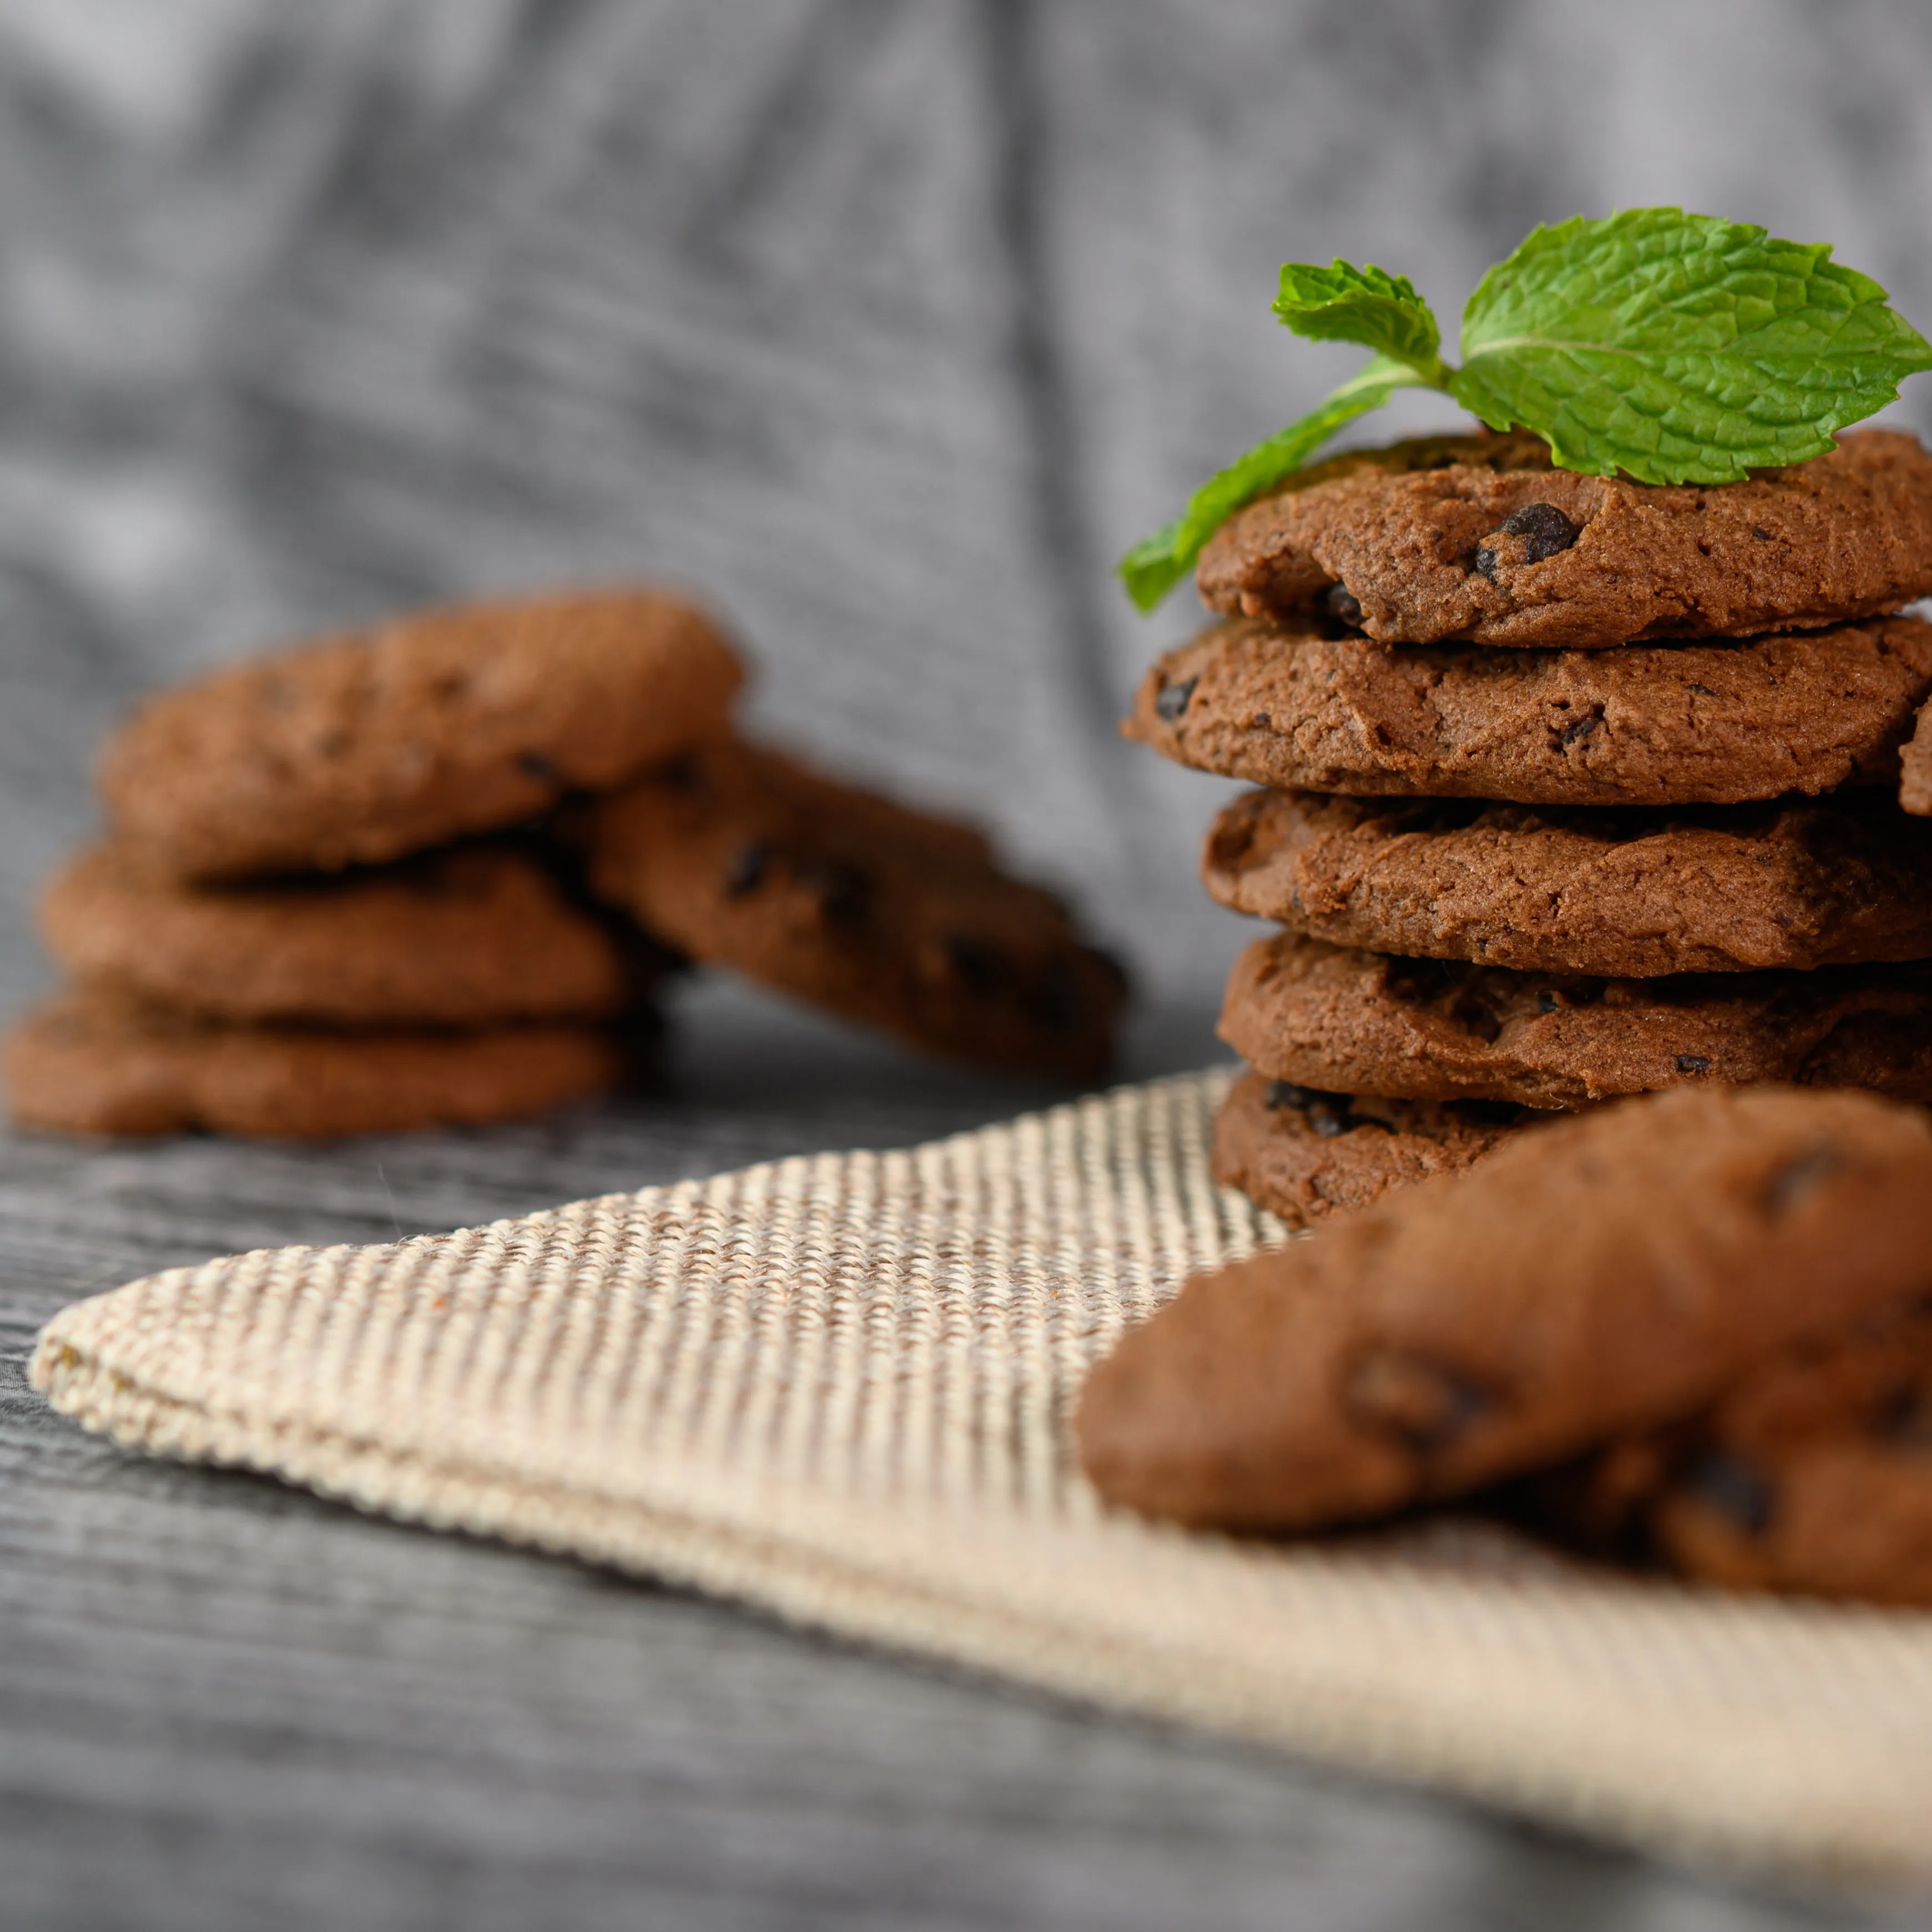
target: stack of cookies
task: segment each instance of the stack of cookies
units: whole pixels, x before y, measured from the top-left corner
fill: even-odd
[[[20,1022],[6,1042],[5,1072],[14,1118],[34,1127],[134,1134],[194,1129],[310,1138],[514,1118],[621,1084],[656,1058],[656,984],[671,967],[714,959],[925,1049],[990,1065],[1086,1079],[1105,1064],[1125,982],[1050,894],[1006,877],[979,833],[824,778],[733,734],[730,712],[743,668],[712,621],[680,598],[641,590],[452,608],[251,662],[150,700],[107,745],[98,774],[111,835],[69,862],[43,896],[41,928],[70,988]]]
[[[1932,458],[1910,436],[1864,430],[1816,460],[1720,488],[1652,487],[1554,470],[1543,441],[1526,434],[1424,439],[1324,463],[1234,515],[1203,552],[1197,581],[1220,621],[1150,671],[1125,730],[1180,763],[1263,785],[1223,811],[1206,842],[1203,876],[1221,903],[1277,924],[1236,963],[1220,1029],[1249,1063],[1217,1125],[1216,1172],[1295,1226],[1430,1173],[1466,1166],[1546,1112],[1682,1084],[1789,1082],[1932,1102],[1932,824],[1900,810],[1900,750],[1932,686],[1932,626],[1898,611],[1932,589]]]

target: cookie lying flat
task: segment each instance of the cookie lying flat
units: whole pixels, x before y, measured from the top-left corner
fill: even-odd
[[[1142,684],[1124,731],[1179,763],[1273,788],[1375,796],[1472,796],[1525,803],[1647,806],[1738,802],[1830,790],[1849,782],[1896,783],[1899,748],[1932,686],[1932,625],[1894,619],[1797,635],[1600,652],[1393,648],[1355,635],[1284,631],[1246,620],[1220,624],[1158,662]]]
[[[548,807],[568,790],[608,790],[693,741],[722,730],[742,668],[710,620],[675,598],[641,591],[568,596],[466,606],[410,616],[371,632],[249,662],[149,700],[104,748],[98,783],[118,833],[158,865],[183,875],[206,879],[382,862],[463,834],[512,824]]]
[[[119,845],[98,846],[80,854],[50,880],[40,899],[40,927],[52,956],[82,985],[188,1012],[236,1021],[296,1019],[346,1024],[468,1026],[530,1018],[603,1018],[618,1013],[648,984],[646,972],[596,918],[574,906],[532,854],[511,844],[477,844],[422,856],[388,868],[242,886],[195,885],[154,871]]]
[[[1529,1110],[1480,1102],[1412,1101],[1324,1092],[1249,1072],[1235,1082],[1216,1115],[1212,1164],[1216,1180],[1239,1190],[1294,1228],[1304,1227],[1329,1214],[1366,1206],[1390,1190],[1472,1165],[1524,1126],[1551,1118]]]
[[[1866,430],[1844,436],[1829,454],[1723,487],[1647,485],[1553,469],[1541,439],[1526,434],[1425,440],[1333,459],[1234,514],[1203,550],[1197,584],[1211,609],[1288,620],[1317,610],[1340,610],[1377,639],[1426,644],[1454,638],[1503,646],[1601,648],[1640,638],[1729,636],[1829,624],[1895,609],[1932,590],[1932,458],[1910,435]]]
[[[1932,1606],[1932,1300],[1922,1298],[1796,1345],[1754,1369],[1702,1414],[1672,1428],[1625,1439],[1527,1484],[1510,1501],[1510,1513],[1592,1553],[1666,1568],[1684,1576],[1730,1587]]]
[[[24,1126],[94,1134],[152,1135],[202,1129],[238,1135],[316,1139],[516,1119],[616,1086],[627,1071],[627,1060],[610,1034],[589,1025],[535,1024],[475,1032],[368,1031],[219,1025],[83,992],[63,996],[30,1012],[7,1035],[3,1058],[12,1118]]]
[[[1432,1100],[1480,1099],[1570,1110],[1604,1099],[1692,1083],[1790,1082],[1807,1085],[1862,1087],[1901,1100],[1932,1102],[1932,963],[1828,968],[1811,973],[1677,976],[1646,980],[1526,974],[1466,964],[1392,957],[1285,934],[1252,944],[1238,958],[1226,987],[1220,1035],[1263,1075],[1326,1090]]]
[[[1235,800],[1221,812],[1203,848],[1202,878],[1220,903],[1336,944],[1534,970],[1636,976],[1932,958],[1932,826],[1906,817],[1883,793],[1850,794],[1825,801],[1642,811],[1529,807],[1443,800],[1398,803],[1263,790]]]
[[[1081,1463],[1105,1498],[1151,1515],[1230,1528],[1311,1530],[1462,1492],[1695,1412],[1774,1352],[1922,1292],[1932,1274],[1932,1126],[1921,1113],[1864,1096],[1759,1090],[1672,1093],[1530,1131],[1459,1176],[1438,1176],[1324,1225],[1307,1238],[1188,1281],[1176,1300],[1126,1336],[1088,1379],[1076,1423]]]
[[[595,890],[696,960],[727,963],[751,977],[928,1050],[970,1061],[1087,1079],[1105,1065],[1126,986],[1118,966],[1080,942],[1066,910],[1052,895],[1004,876],[978,832],[822,778],[778,754],[739,743],[717,742],[599,804],[588,815],[589,875]]]

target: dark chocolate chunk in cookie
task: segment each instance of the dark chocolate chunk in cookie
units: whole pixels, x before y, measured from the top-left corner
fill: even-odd
[[[1221,904],[1336,944],[1546,972],[1641,976],[1932,958],[1932,825],[1906,817],[1882,792],[1740,806],[1634,809],[1540,808],[1469,801],[1375,801],[1309,794],[1256,791],[1232,801],[1221,812],[1203,848],[1202,878]]]

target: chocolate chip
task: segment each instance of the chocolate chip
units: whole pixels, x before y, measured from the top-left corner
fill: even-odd
[[[1557,742],[1559,748],[1565,748],[1592,734],[1604,722],[1602,706],[1594,706],[1582,716],[1574,720],[1558,734]]]
[[[1493,583],[1498,560],[1496,552],[1486,546],[1478,546],[1465,560],[1466,566]]]
[[[1524,538],[1524,562],[1540,562],[1573,546],[1580,534],[1582,528],[1555,505],[1540,502],[1526,506],[1507,518],[1499,528],[1502,533]]]
[[[1078,977],[1071,961],[1062,957],[1052,959],[1029,996],[1027,1007],[1037,1024],[1048,1033],[1061,1036],[1075,1030],[1082,1016],[1082,1004]]]
[[[1678,1072],[1686,1074],[1700,1074],[1708,1071],[1712,1063],[1709,1058],[1695,1054],[1684,1054],[1675,1056],[1674,1064]]]
[[[1154,704],[1156,713],[1162,721],[1171,724],[1178,722],[1184,712],[1198,682],[1198,679],[1190,679],[1164,686],[1157,695]]]
[[[1000,991],[1007,976],[1005,963],[998,953],[982,942],[965,935],[952,935],[944,941],[944,949],[951,973],[975,997],[987,999]]]
[[[850,922],[864,916],[872,892],[871,879],[856,866],[836,859],[816,859],[804,861],[794,866],[794,875],[800,884],[817,895],[823,915],[835,922]]]
[[[1772,533],[1762,527],[1754,526],[1752,529],[1752,536],[1756,541],[1772,541]]]
[[[1692,1495],[1749,1535],[1761,1534],[1769,1527],[1774,1514],[1774,1496],[1770,1483],[1761,1473],[1735,1454],[1721,1449],[1712,1449],[1698,1459],[1686,1474],[1685,1484]]]
[[[1782,1165],[1768,1179],[1763,1192],[1767,1208],[1775,1215],[1792,1210],[1821,1182],[1842,1168],[1844,1159],[1836,1146],[1826,1143],[1812,1147]]]
[[[1258,711],[1252,715],[1250,722],[1250,728],[1258,730],[1266,730],[1271,728],[1271,715],[1265,711]]]
[[[1330,584],[1324,595],[1324,605],[1329,613],[1348,625],[1360,625],[1363,613],[1360,601],[1341,582]]]
[[[1276,1080],[1268,1082],[1264,1094],[1264,1105],[1270,1109],[1290,1108],[1304,1110],[1314,1102],[1331,1097],[1320,1092],[1289,1082]]]
[[[1687,687],[1691,692],[1704,696],[1715,697],[1720,694],[1714,690],[1698,682],[1692,682]]]
[[[1393,1434],[1420,1455],[1449,1449],[1497,1406],[1494,1394],[1474,1378],[1428,1356],[1410,1350],[1379,1348],[1358,1360],[1342,1385],[1342,1402],[1355,1420],[1365,1427]]]
[[[724,888],[728,898],[734,899],[746,896],[757,890],[765,879],[773,856],[771,848],[765,844],[756,842],[742,846],[731,858]]]
[[[1346,1094],[1313,1089],[1285,1081],[1273,1081],[1264,1088],[1264,1104],[1270,1109],[1292,1108],[1303,1113],[1312,1130],[1321,1138],[1334,1138],[1363,1128],[1393,1132],[1394,1130],[1385,1121],[1355,1112],[1354,1097]]]
[[[526,749],[518,754],[516,761],[520,769],[527,775],[542,782],[561,786],[563,776],[552,760],[543,753]]]
[[[1558,1010],[1562,1004],[1558,996],[1552,989],[1539,989],[1537,997],[1538,1011],[1540,1014],[1546,1014]]]
[[[1925,1390],[1909,1386],[1892,1392],[1876,1418],[1875,1433],[1883,1441],[1896,1448],[1915,1453],[1932,1451],[1932,1402]]]

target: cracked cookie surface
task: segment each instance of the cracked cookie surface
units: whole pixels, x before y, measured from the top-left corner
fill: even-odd
[[[1618,812],[1437,800],[1394,802],[1263,790],[1234,800],[1221,812],[1203,848],[1202,878],[1221,904],[1340,945],[1526,970],[1624,976],[1751,970],[1932,958],[1932,826],[1904,814],[1883,792],[1852,793],[1826,800]]]
[[[1264,786],[1365,796],[1476,797],[1528,804],[1646,806],[1739,802],[1826,792],[1850,783],[1898,784],[1900,748],[1932,687],[1932,625],[1894,617],[1813,632],[1729,642],[1634,646],[1617,652],[1496,650],[1462,645],[1402,649],[1312,627],[1288,631],[1247,619],[1224,621],[1158,660],[1144,680],[1123,731],[1177,762]]]
[[[1553,469],[1542,440],[1527,434],[1429,438],[1330,459],[1234,514],[1204,548],[1196,581],[1211,610],[1281,620],[1339,610],[1377,640],[1425,644],[1456,638],[1498,646],[1600,649],[1643,638],[1728,636],[1823,626],[1894,610],[1932,590],[1932,457],[1910,435],[1868,429],[1846,434],[1828,454],[1724,486],[1655,486]]]
[[[1485,1102],[1412,1101],[1324,1092],[1250,1072],[1237,1080],[1216,1114],[1212,1160],[1216,1180],[1239,1190],[1294,1228],[1308,1226],[1330,1214],[1364,1207],[1392,1189],[1472,1165],[1520,1128],[1552,1118],[1526,1109]]]
[[[1810,973],[1685,975],[1648,980],[1525,973],[1465,963],[1396,957],[1283,933],[1251,945],[1238,958],[1226,989],[1220,1035],[1262,1075],[1326,1091],[1441,1100],[1478,1099],[1570,1110],[1608,1098],[1679,1086],[1788,1082],[1808,1086],[1863,1088],[1900,1100],[1932,1102],[1932,963],[1822,968]]]

